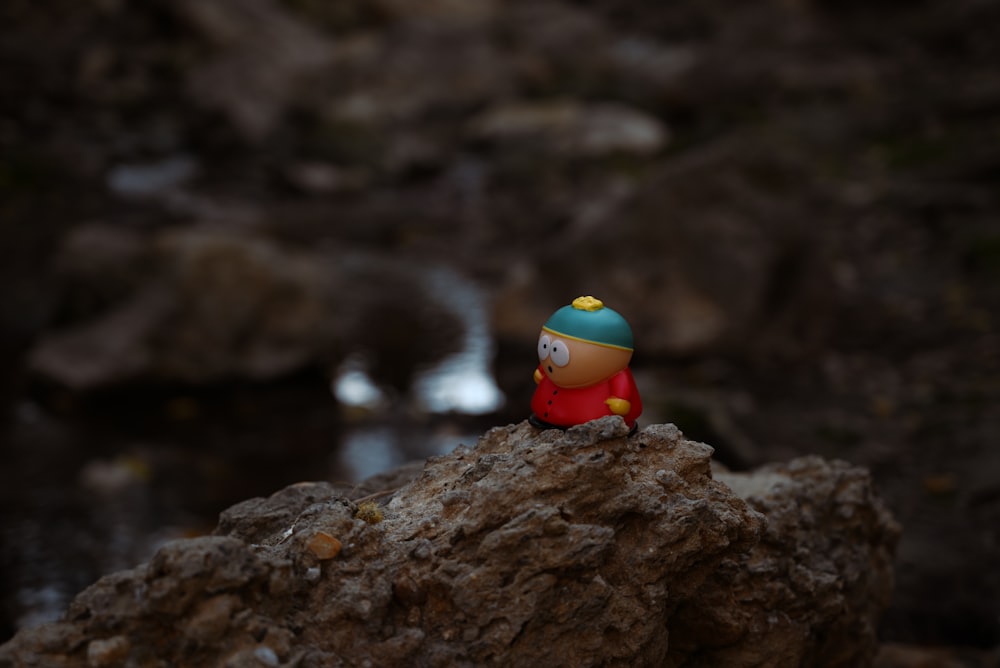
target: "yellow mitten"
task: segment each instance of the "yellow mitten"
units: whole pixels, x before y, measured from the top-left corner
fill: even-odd
[[[610,407],[613,414],[624,416],[628,414],[631,409],[631,403],[627,400],[616,397],[610,397],[603,402]]]

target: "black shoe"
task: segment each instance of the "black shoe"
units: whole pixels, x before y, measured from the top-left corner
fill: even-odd
[[[557,429],[565,431],[567,427],[556,425],[543,421],[534,414],[531,414],[528,419],[529,423],[536,428],[544,430],[549,429]]]

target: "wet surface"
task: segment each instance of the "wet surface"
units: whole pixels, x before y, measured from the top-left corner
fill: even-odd
[[[450,451],[460,443],[473,444],[478,434],[493,424],[494,417],[451,418],[384,407],[381,413],[365,415],[334,401],[322,377],[305,375],[267,387],[231,386],[192,391],[140,388],[115,392],[79,403],[64,394],[40,392],[17,405],[4,433],[6,463],[0,476],[3,492],[2,541],[4,629],[56,619],[73,595],[101,575],[145,561],[165,540],[210,532],[221,510],[248,497],[267,495],[287,485],[305,480],[330,480],[350,484],[403,463]]]
[[[32,383],[9,413],[4,435],[6,464],[1,474],[4,584],[3,601],[5,638],[16,628],[57,619],[74,594],[104,574],[136,565],[149,558],[165,540],[211,532],[220,511],[249,497],[266,495],[298,481],[331,480],[350,485],[405,463],[448,452],[461,443],[470,444],[496,421],[505,397],[492,376],[494,350],[483,293],[442,267],[427,274],[428,292],[446,286],[455,299],[452,304],[463,323],[463,337],[453,353],[417,372],[408,392],[376,382],[369,374],[370,353],[348,357],[331,379],[320,373],[300,373],[268,384],[237,382],[199,387],[188,385],[136,385],[83,394],[44,383]]]

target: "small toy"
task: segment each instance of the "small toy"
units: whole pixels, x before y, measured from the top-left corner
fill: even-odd
[[[630,327],[623,317],[592,296],[582,296],[556,311],[543,326],[538,342],[539,365],[533,374],[537,385],[531,404],[533,413],[530,420],[535,426],[564,428],[609,415],[621,415],[630,428],[634,428],[643,406],[629,366],[633,353],[633,335]]]

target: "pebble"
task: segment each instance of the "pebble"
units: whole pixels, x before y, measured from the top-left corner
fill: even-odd
[[[339,554],[342,548],[342,542],[335,537],[325,532],[320,531],[315,533],[306,545],[307,549],[320,560],[325,560],[334,558]]]
[[[101,668],[121,664],[127,657],[131,648],[128,639],[124,636],[118,635],[110,638],[93,640],[87,645],[87,657],[88,665],[92,668]]]
[[[279,666],[279,659],[276,653],[272,648],[265,646],[260,646],[254,650],[254,656],[262,663],[268,666]]]

